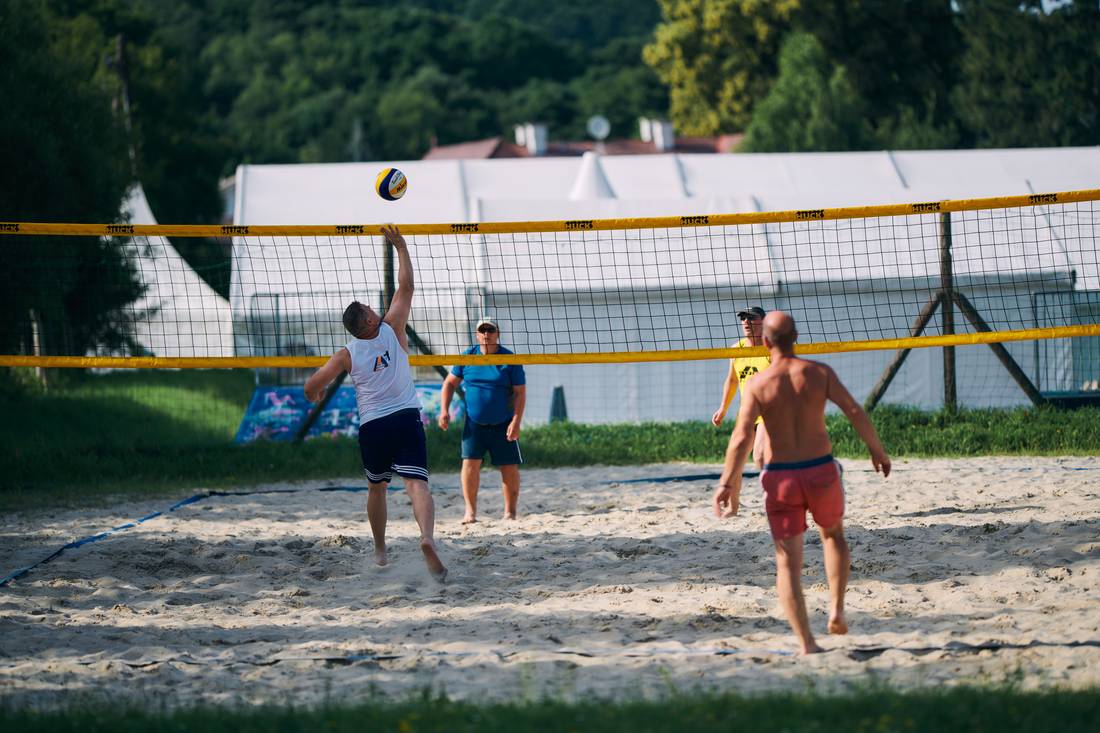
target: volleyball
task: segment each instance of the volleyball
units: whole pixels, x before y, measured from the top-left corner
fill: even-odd
[[[401,198],[406,193],[408,181],[402,172],[395,168],[390,167],[382,170],[378,175],[376,179],[375,189],[379,196],[388,201],[394,201]]]

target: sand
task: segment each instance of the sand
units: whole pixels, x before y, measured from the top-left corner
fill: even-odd
[[[50,708],[93,697],[141,705],[353,702],[373,696],[400,697],[428,689],[473,701],[650,697],[701,690],[841,690],[873,681],[900,689],[958,683],[1080,688],[1100,684],[1100,458],[1012,458],[898,461],[888,481],[874,474],[867,461],[845,461],[853,571],[849,597],[849,636],[826,635],[827,594],[819,539],[809,532],[804,584],[814,630],[829,653],[800,658],[774,591],[774,562],[758,481],[747,481],[740,517],[720,521],[710,514],[713,480],[659,481],[717,471],[717,466],[681,465],[524,471],[519,520],[503,521],[497,474],[483,476],[480,523],[464,527],[457,475],[433,475],[440,552],[451,573],[445,585],[430,580],[423,564],[408,500],[402,491],[389,494],[391,567],[374,568],[362,494],[316,491],[324,483],[269,486],[297,492],[207,499],[69,552],[0,590],[0,696],[8,706]],[[0,518],[0,574],[27,565],[69,542],[171,505],[163,498],[111,507],[8,515]]]

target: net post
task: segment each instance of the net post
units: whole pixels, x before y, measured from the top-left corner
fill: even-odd
[[[952,256],[951,251],[952,237],[950,212],[943,212],[941,217],[940,269],[943,308],[942,317],[943,335],[954,335],[955,331],[953,301],[954,297]],[[943,349],[944,389],[944,409],[952,413],[957,412],[957,393],[955,347],[946,345]]]
[[[419,335],[410,325],[406,324],[405,331],[409,338],[420,352],[427,355],[435,354],[429,344],[423,339]],[[449,373],[445,367],[437,365],[432,368],[445,379]],[[456,391],[459,395],[464,397],[464,393],[461,388],[456,388]]]
[[[906,348],[899,350],[890,364],[886,368],[865,402],[865,410],[869,412],[875,408],[904,362],[911,349]],[[944,294],[940,290],[933,298],[927,302],[915,321],[911,329],[910,336],[915,337],[920,335],[944,298]]]
[[[347,376],[347,372],[341,372],[338,376],[329,386],[320,402],[312,408],[297,430],[294,439],[293,443],[301,443],[308,433],[310,429],[338,391],[343,382]]]
[[[997,342],[993,342],[988,344],[1002,364],[1035,406],[1040,406],[1046,403],[1045,400],[1025,373],[1019,366],[1003,344]],[[962,292],[954,291],[954,298],[960,309],[977,331],[988,332],[992,330],[969,300]]]
[[[383,260],[384,294],[383,305],[384,311],[388,311],[392,302],[395,291],[394,266],[394,253],[393,246],[388,239],[383,239]]]

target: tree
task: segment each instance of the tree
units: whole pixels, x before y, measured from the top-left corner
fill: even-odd
[[[768,95],[757,105],[742,145],[743,150],[753,152],[836,151],[866,149],[875,145],[871,129],[864,117],[864,103],[850,82],[845,68],[830,63],[821,44],[811,35],[795,31],[784,42],[779,62],[779,76]]]
[[[1095,2],[1074,2],[1043,13],[1041,2],[1020,3],[1016,0],[960,1],[963,33],[968,46],[961,64],[964,77],[954,99],[960,118],[976,147],[1095,145],[1100,139],[1100,10]]]
[[[958,65],[963,46],[957,15],[952,0],[819,0],[803,5],[796,14],[795,27],[817,38],[831,62],[845,67],[852,85],[864,102],[866,115],[874,127],[884,126],[891,135],[904,127],[919,137],[931,130],[949,126],[954,113],[949,101],[950,91],[959,81]]]
[[[611,122],[612,137],[633,137],[638,135],[637,121],[639,117],[662,118],[667,116],[669,107],[668,94],[653,70],[640,62],[644,40],[640,38],[621,38],[613,41],[605,48],[593,54],[591,64],[585,72],[571,81],[570,85],[576,94],[576,123],[579,135],[586,135],[582,125],[592,115],[601,114]]]
[[[125,131],[111,110],[111,89],[100,59],[105,40],[100,28],[88,17],[67,21],[52,16],[41,2],[8,3],[0,14],[0,135],[9,154],[0,168],[0,221],[119,221],[121,199],[131,181]],[[36,329],[45,352],[82,355],[93,348],[125,348],[130,342],[128,307],[142,292],[134,270],[119,242],[95,238],[15,237],[0,242],[0,353],[29,352],[32,329]]]
[[[800,5],[798,0],[660,0],[663,18],[656,29],[654,41],[645,48],[643,58],[669,88],[670,116],[677,129],[685,134],[708,135],[745,129],[756,103],[766,95],[775,76],[780,43]]]

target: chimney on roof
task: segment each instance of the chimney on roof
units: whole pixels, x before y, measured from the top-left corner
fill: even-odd
[[[666,120],[650,120],[650,134],[655,147],[658,152],[667,152],[673,150],[675,146],[675,135],[672,123]]]
[[[652,121],[646,117],[639,117],[639,129],[640,139],[644,142],[652,142]]]
[[[525,147],[530,155],[536,156],[546,155],[548,140],[548,130],[546,124],[532,123],[526,123],[514,126],[516,144]]]

